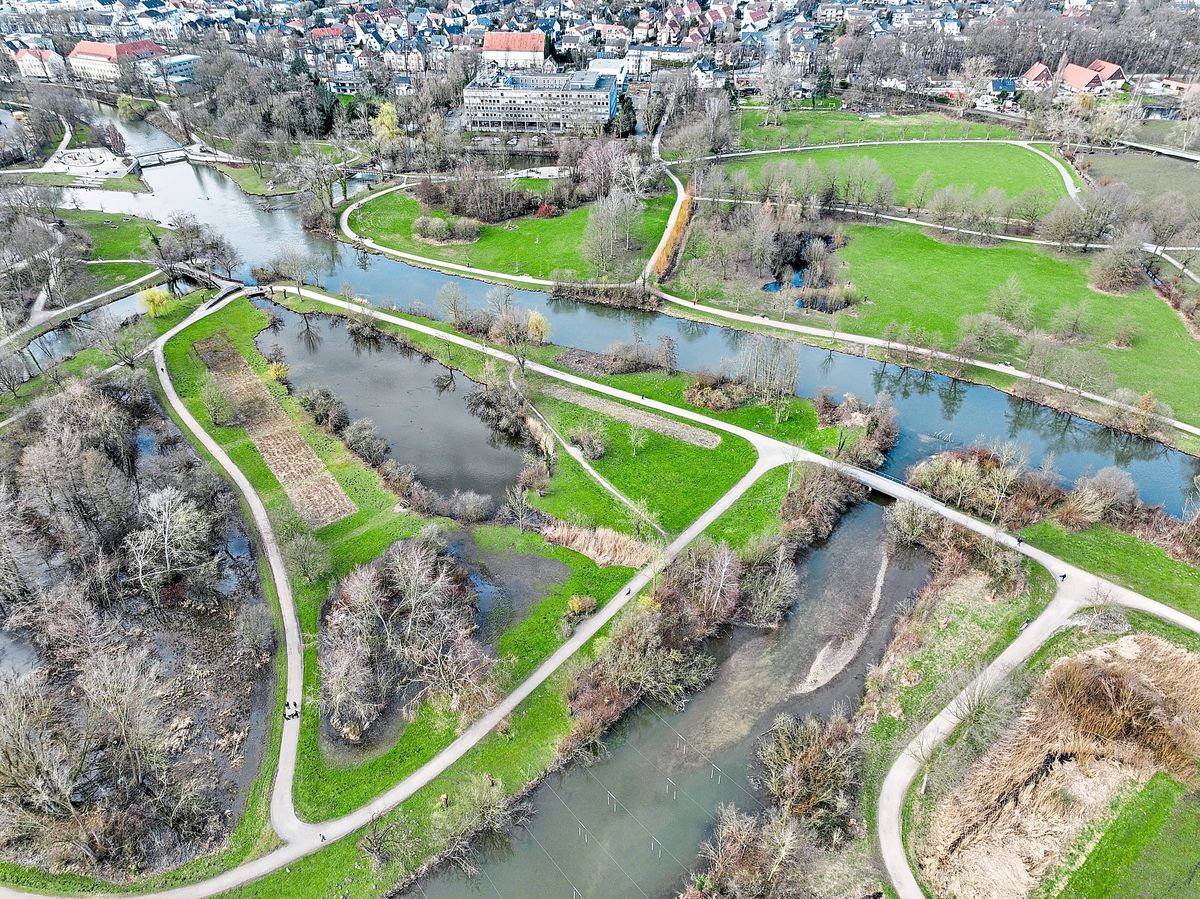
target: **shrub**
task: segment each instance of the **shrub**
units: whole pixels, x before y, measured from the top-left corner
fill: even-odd
[[[307,531],[299,531],[288,539],[283,546],[283,554],[288,568],[298,574],[307,582],[311,583],[322,579],[330,573],[331,563],[328,548]]]
[[[596,460],[604,456],[608,449],[607,434],[599,425],[593,422],[586,422],[575,426],[568,435],[569,442],[579,448],[583,455],[590,460]]]
[[[480,236],[480,227],[478,223],[471,219],[465,218],[457,218],[452,225],[452,233],[454,240],[462,242],[473,242],[478,240]]]
[[[450,518],[470,523],[486,520],[491,514],[493,506],[490,498],[472,491],[460,491],[456,490],[451,497],[448,505]]]
[[[557,215],[557,210],[551,203],[544,201],[539,204],[534,217],[544,219],[553,217]]]
[[[218,426],[231,424],[235,419],[235,411],[230,393],[223,383],[209,371],[205,377],[201,392],[201,401],[211,421]]]
[[[297,398],[299,403],[313,418],[315,422],[335,433],[340,433],[349,423],[348,415],[344,403],[325,387],[313,386],[303,391]]]
[[[347,447],[356,455],[368,464],[373,466],[381,463],[388,451],[388,447],[385,441],[379,436],[374,422],[370,418],[357,419],[345,427],[341,436]]]

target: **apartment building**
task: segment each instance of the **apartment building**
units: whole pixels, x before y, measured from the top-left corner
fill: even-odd
[[[497,69],[489,69],[480,73],[464,90],[464,127],[471,131],[562,132],[576,130],[598,130],[610,121],[616,113],[618,90],[617,78],[613,75],[590,71],[555,74],[515,73]]]
[[[141,40],[123,43],[110,43],[84,40],[78,43],[68,56],[68,62],[75,77],[86,80],[99,81],[117,81],[120,77],[122,64],[134,64],[144,60],[167,55],[165,50],[153,41]]]

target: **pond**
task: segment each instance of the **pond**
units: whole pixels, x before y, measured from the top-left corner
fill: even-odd
[[[71,357],[89,345],[91,338],[91,327],[97,320],[108,319],[123,323],[144,313],[145,309],[139,298],[140,290],[117,297],[90,311],[77,316],[60,326],[42,334],[28,343],[24,352],[35,362],[32,374],[36,374],[38,370]],[[171,285],[162,285],[178,297],[196,289],[195,285],[182,279]]]
[[[32,671],[38,665],[39,655],[37,649],[33,642],[24,636],[10,631],[0,630],[0,678],[19,677]]]
[[[572,888],[587,897],[675,895],[710,830],[718,803],[735,803],[747,810],[757,810],[764,799],[746,781],[753,744],[780,713],[825,716],[837,708],[853,708],[862,696],[869,667],[878,661],[890,637],[897,606],[925,584],[930,566],[923,552],[885,559],[883,505],[865,501],[849,511],[827,541],[804,554],[797,564],[802,586],[791,615],[777,632],[737,630],[710,646],[720,665],[715,680],[680,712],[646,704],[629,713],[606,741],[607,756],[590,766],[575,766],[552,776],[530,796],[535,812],[529,825],[498,845],[484,846],[480,880],[471,881],[452,870],[425,879],[407,895],[416,899],[454,899],[479,896],[570,896]],[[828,680],[820,686],[810,687],[815,665]],[[836,656],[835,666],[819,664]]]
[[[278,347],[289,367],[289,379],[297,393],[312,385],[327,387],[345,403],[350,418],[371,417],[397,462],[414,466],[420,482],[448,496],[455,490],[471,490],[499,500],[516,479],[523,465],[521,449],[498,435],[468,410],[465,397],[476,384],[457,372],[449,389],[441,389],[433,383],[451,370],[427,357],[384,339],[376,342],[355,341],[348,335],[344,319],[321,315],[301,315],[261,299],[255,304],[277,316],[280,326],[261,331],[255,342],[265,356]]]

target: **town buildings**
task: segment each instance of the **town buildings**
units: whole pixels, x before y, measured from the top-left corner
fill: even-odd
[[[78,43],[68,56],[68,62],[73,76],[83,80],[114,82],[120,79],[123,66],[131,66],[142,61],[168,55],[167,51],[151,40],[139,40],[120,43],[100,42],[84,40]]]

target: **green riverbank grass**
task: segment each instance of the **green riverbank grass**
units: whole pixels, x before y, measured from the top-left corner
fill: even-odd
[[[152,265],[137,263],[128,263],[106,262],[89,265],[87,271],[92,280],[91,291],[92,295],[100,294],[140,278],[154,270]],[[142,289],[143,285],[138,285],[138,289]]]
[[[604,278],[610,273],[596,272],[581,250],[590,207],[584,206],[552,218],[543,219],[527,216],[496,225],[482,225],[479,240],[466,244],[440,244],[414,239],[412,232],[413,223],[421,214],[450,218],[439,210],[423,210],[419,202],[401,191],[395,191],[375,199],[356,210],[350,217],[350,224],[356,233],[390,248],[438,260],[501,272],[549,278],[559,271],[577,278]],[[671,194],[643,200],[643,211],[633,231],[633,239],[641,248],[639,260],[648,258],[662,234],[675,198]]]
[[[299,189],[294,185],[288,183],[279,169],[267,167],[266,176],[262,175],[252,166],[242,166],[215,164],[215,168],[235,182],[246,194],[257,196],[273,196],[296,193]]]
[[[705,535],[715,542],[726,542],[735,550],[741,551],[756,537],[777,535],[781,526],[780,512],[788,487],[788,467],[782,466],[767,471],[725,512],[705,530]]]
[[[92,242],[91,259],[123,259],[148,257],[152,248],[150,235],[161,235],[167,230],[153,221],[115,213],[78,210],[57,209],[55,214],[71,225],[85,232]]]
[[[906,204],[917,179],[926,171],[932,172],[934,189],[951,186],[973,189],[977,193],[995,186],[1014,198],[1030,188],[1041,187],[1052,199],[1065,196],[1066,192],[1060,173],[1048,160],[1024,148],[1006,143],[904,144],[818,149],[766,154],[731,160],[723,164],[728,172],[747,171],[755,185],[759,184],[764,169],[788,160],[798,167],[811,160],[823,169],[835,162],[842,165],[854,158],[872,158],[894,180],[896,203]]]
[[[783,146],[797,146],[866,141],[898,141],[948,139],[998,140],[1020,138],[1016,132],[1002,125],[959,120],[937,113],[923,113],[907,116],[893,116],[863,117],[851,112],[799,109],[782,112],[778,124],[763,125],[765,109],[741,109],[735,116],[741,147],[749,149],[771,149]]]
[[[315,537],[330,550],[332,574],[312,585],[293,577],[293,588],[302,630],[311,637],[317,633],[320,609],[333,583],[356,566],[379,556],[394,540],[414,535],[424,523],[420,518],[395,511],[396,498],[384,489],[377,475],[352,457],[340,442],[313,425],[281,385],[267,382],[277,401],[360,510],[315,532]],[[309,820],[323,820],[352,810],[412,772],[454,739],[457,721],[423,705],[392,746],[379,755],[358,765],[341,767],[326,758],[320,744],[318,713],[314,702],[304,708],[295,795],[298,814]],[[222,445],[255,486],[280,534],[300,525],[282,488],[266,466],[243,429],[212,427],[198,398],[205,367],[190,348],[197,341],[222,331],[260,375],[265,372],[265,361],[254,345],[254,336],[266,323],[266,315],[241,299],[178,335],[167,347],[168,360],[178,390],[193,413]],[[530,654],[513,661],[514,671],[529,671],[563,641],[557,630],[558,616],[572,594],[587,593],[602,601],[614,594],[630,575],[625,568],[602,569],[570,550],[536,545],[528,538],[522,546],[568,564],[572,573],[563,584],[550,585],[529,616],[500,637],[501,646]],[[305,683],[318,684],[315,649],[305,651]]]
[[[720,434],[720,444],[711,450],[645,429],[645,445],[634,453],[630,440],[631,424],[545,394],[533,396],[534,403],[564,437],[568,438],[575,427],[594,424],[604,434],[608,448],[602,457],[591,461],[592,466],[632,502],[644,500],[663,528],[672,535],[683,531],[752,467],[756,458],[756,450],[746,441],[730,434]],[[550,491],[561,490],[564,485],[552,482]]]
[[[1043,521],[1024,529],[1023,536],[1028,543],[1076,566],[1192,615],[1200,615],[1200,570],[1174,558],[1158,547],[1104,525],[1097,525],[1082,531],[1068,531],[1051,522]]]
[[[1059,899],[1154,899],[1197,895],[1200,890],[1195,878],[1196,848],[1200,843],[1200,800],[1183,784],[1161,771],[1117,808],[1117,814],[1093,849],[1057,895]]]

